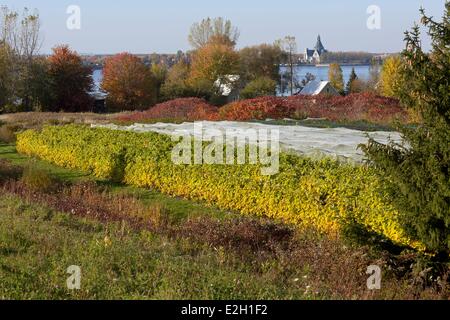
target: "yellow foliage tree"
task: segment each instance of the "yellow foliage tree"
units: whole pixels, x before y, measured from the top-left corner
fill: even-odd
[[[343,73],[342,69],[339,64],[334,63],[330,65],[329,70],[329,80],[331,84],[338,92],[342,94],[344,91],[344,82]]]
[[[403,79],[401,71],[402,65],[402,61],[400,56],[393,56],[386,59],[382,68],[380,79],[380,90],[382,95],[389,97],[398,97],[399,90],[403,87]]]

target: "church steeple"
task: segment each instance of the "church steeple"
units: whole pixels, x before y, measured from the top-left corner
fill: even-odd
[[[326,50],[321,41],[321,39],[320,35],[318,35],[317,40],[316,47],[315,45],[315,50],[316,50],[321,54],[325,52],[326,52]]]

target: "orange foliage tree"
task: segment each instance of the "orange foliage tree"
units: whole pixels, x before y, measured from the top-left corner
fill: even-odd
[[[108,102],[113,109],[120,110],[128,110],[145,109],[154,104],[157,98],[156,82],[152,74],[151,69],[146,66],[138,57],[128,53],[122,53],[107,59],[103,70],[103,80],[101,85],[104,90],[108,92]]]
[[[80,56],[66,45],[63,45],[53,48],[53,54],[48,58],[49,66],[49,74],[52,86],[52,102],[49,107],[50,111],[59,112],[57,111],[75,112],[90,111],[93,105],[92,101],[89,95],[93,85],[92,72],[91,68],[84,65]]]
[[[211,42],[195,52],[193,56],[190,76],[189,81],[190,86],[199,92],[205,91],[208,92],[214,91],[214,84],[218,79],[223,84],[230,80],[225,76],[237,74],[239,71],[239,55],[231,46],[218,42]]]

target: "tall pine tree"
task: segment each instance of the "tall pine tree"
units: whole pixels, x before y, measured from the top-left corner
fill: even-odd
[[[356,73],[354,68],[352,68],[352,72],[351,72],[349,80],[346,86],[346,94],[350,94],[352,91],[352,85],[358,78],[357,74]]]
[[[423,119],[418,127],[398,126],[405,142],[401,145],[395,144],[383,145],[371,140],[368,145],[363,147],[368,157],[379,170],[380,176],[390,187],[393,202],[399,210],[401,222],[411,237],[422,242],[426,246],[428,251],[445,261],[449,260],[450,248],[450,58],[450,2],[446,1],[443,22],[438,22],[428,17],[421,8],[421,24],[427,28],[432,40],[432,49],[429,53],[422,51],[419,25],[405,33],[406,48],[402,55],[404,66],[401,71],[407,81],[400,92],[401,99],[404,105],[417,111]]]

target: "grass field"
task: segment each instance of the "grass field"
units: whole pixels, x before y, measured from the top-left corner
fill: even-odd
[[[25,203],[16,197],[8,196],[0,196],[0,256],[0,298],[5,299],[203,299],[231,299],[310,298],[305,292],[304,282],[298,283],[276,271],[276,266],[269,263],[264,271],[256,273],[251,265],[241,261],[239,256],[193,242],[181,239],[176,240],[154,234],[148,231],[136,231],[126,224],[116,223],[102,224],[89,219],[79,219],[69,214],[56,212],[44,207]],[[66,286],[66,281],[69,276],[66,271],[70,265],[79,265],[82,271],[81,291],[69,291]]]

